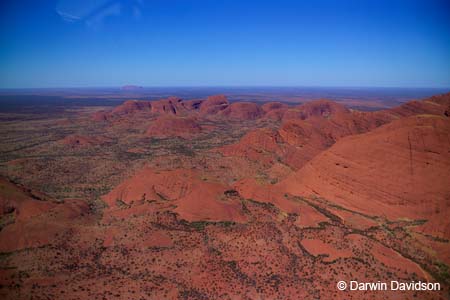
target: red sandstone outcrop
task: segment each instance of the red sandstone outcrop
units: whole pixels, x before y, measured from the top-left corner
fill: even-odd
[[[200,109],[200,113],[204,115],[208,115],[212,114],[213,115],[225,109],[229,106],[229,103],[225,95],[216,95],[214,96],[210,96],[201,104]]]
[[[233,145],[224,146],[220,151],[225,155],[245,157],[251,160],[259,161],[264,163],[274,160],[278,157],[283,162],[296,169],[300,168],[318,154],[331,146],[341,138],[351,135],[364,133],[402,117],[403,115],[428,114],[445,116],[446,109],[450,102],[448,94],[435,97],[420,102],[414,101],[390,110],[371,112],[352,111],[342,105],[326,100],[318,100],[287,109],[282,114],[283,121],[277,133],[279,137],[277,143],[277,149],[261,150],[261,139],[267,138],[266,143],[271,142],[267,135],[262,135],[259,129],[254,132],[244,136],[241,141]],[[268,104],[263,110],[270,110],[271,107],[277,110],[278,104]],[[258,141],[247,137],[259,134],[260,137]],[[251,150],[258,149],[258,151]]]
[[[289,120],[296,119],[304,120],[313,117],[330,118],[333,116],[348,114],[350,111],[344,106],[335,102],[327,100],[315,100],[298,106],[287,110],[283,117],[283,121]]]
[[[227,156],[236,156],[259,162],[267,165],[268,166],[272,165],[276,160],[277,155],[282,155],[282,149],[280,144],[282,140],[281,136],[276,131],[269,129],[256,129],[246,134],[238,143],[224,146],[216,150]]]
[[[179,114],[182,112],[179,110],[183,109],[182,105],[181,104],[182,100],[180,98],[176,97],[169,97],[169,98],[151,102],[151,112],[153,113],[174,115]]]
[[[270,102],[263,104],[261,107],[262,110],[267,113],[268,112],[275,110],[287,109],[289,106],[286,104],[279,102]]]
[[[156,137],[171,137],[176,136],[184,138],[188,138],[194,135],[202,132],[202,127],[198,123],[195,118],[189,117],[177,117],[161,116],[152,122],[146,133],[147,136]]]
[[[175,97],[169,97],[167,98],[153,101],[135,100],[128,100],[116,107],[111,111],[103,111],[95,112],[92,116],[93,121],[105,121],[117,118],[121,118],[129,116],[133,116],[138,113],[164,115],[183,115],[190,111],[198,110],[202,100],[191,100],[184,102],[181,98]]]
[[[132,177],[126,180],[103,198],[112,210],[119,208],[124,205],[135,206],[144,206],[154,201],[165,202],[176,205],[175,211],[183,218],[190,221],[199,220],[207,220],[218,221],[222,220],[235,221],[239,222],[244,220],[244,216],[242,212],[239,200],[228,196],[225,192],[230,188],[218,182],[202,179],[200,174],[192,170],[187,170],[179,169],[172,171],[155,171],[148,168],[144,168]]]
[[[426,115],[419,115],[395,121],[366,134],[351,136],[342,139],[329,149],[318,155],[301,169],[279,184],[279,188],[296,195],[306,195],[315,194],[345,207],[373,215],[384,216],[394,219],[406,218],[411,219],[424,219],[429,220],[423,229],[435,235],[449,237],[450,227],[448,211],[450,190],[448,183],[448,176],[450,168],[450,120],[445,117]]]
[[[2,217],[8,215],[13,215],[11,223],[7,223],[4,228],[0,231],[0,251],[4,252],[20,250],[26,248],[42,246],[52,242],[56,235],[64,232],[72,226],[73,220],[79,220],[80,216],[87,213],[89,209],[87,205],[82,201],[75,200],[65,203],[55,202],[46,196],[40,193],[35,193],[22,187],[16,185],[0,177],[0,204]]]
[[[286,104],[279,102],[269,102],[261,106],[261,109],[265,112],[264,117],[264,118],[269,119],[276,120],[278,121],[282,119],[285,112],[288,110],[289,106]]]
[[[238,120],[252,120],[257,119],[263,116],[264,112],[258,104],[250,102],[235,102],[230,105],[226,108],[220,112],[220,115],[225,116],[228,118]]]
[[[134,100],[127,100],[122,104],[118,106],[112,110],[111,114],[116,115],[132,114],[141,111],[149,111],[152,109],[152,105],[150,101]]]

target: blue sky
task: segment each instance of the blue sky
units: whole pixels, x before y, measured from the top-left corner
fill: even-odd
[[[120,86],[126,84],[150,86],[335,86],[450,87],[450,1],[427,0],[389,0],[296,1],[172,0],[88,0],[70,1],[66,0],[14,1],[2,0],[0,6],[0,88],[49,87]]]

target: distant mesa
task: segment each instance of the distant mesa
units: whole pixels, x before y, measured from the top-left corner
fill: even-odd
[[[143,89],[143,87],[142,86],[132,85],[125,85],[121,87],[121,90],[126,91],[134,91]]]

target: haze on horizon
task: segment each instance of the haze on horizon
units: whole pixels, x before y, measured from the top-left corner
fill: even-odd
[[[18,1],[5,0],[0,5],[0,88],[80,87],[115,86],[130,84],[150,86],[319,86],[450,87],[450,6],[448,1],[397,0],[363,1],[287,1],[231,1],[95,0],[72,1],[68,0]]]

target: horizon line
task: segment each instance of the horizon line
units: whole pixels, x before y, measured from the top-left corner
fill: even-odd
[[[314,88],[359,89],[430,89],[450,89],[450,86],[385,86],[356,86],[334,85],[154,85],[148,86],[133,84],[125,84],[123,85],[101,86],[76,86],[54,87],[0,87],[0,91],[5,90],[50,90],[73,89],[120,89],[126,86],[135,86],[136,90],[128,90],[131,91],[139,91],[139,89],[166,88]]]

